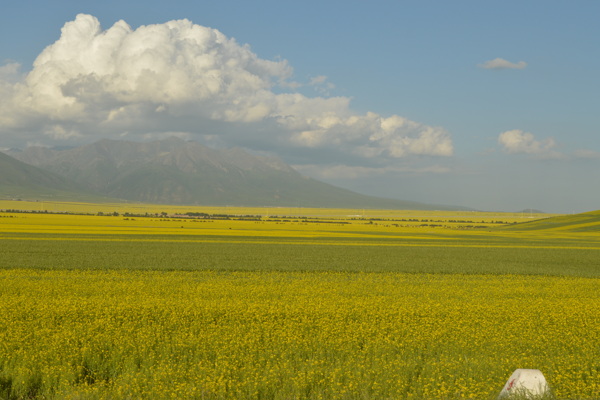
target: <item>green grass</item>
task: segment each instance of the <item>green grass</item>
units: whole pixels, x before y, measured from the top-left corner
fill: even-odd
[[[600,211],[594,211],[580,214],[559,216],[550,218],[537,220],[529,222],[517,224],[509,227],[504,227],[499,229],[519,231],[544,230],[554,230],[576,232],[600,232]]]
[[[501,274],[575,276],[589,277],[600,276],[600,249],[509,247],[451,247],[436,245],[430,246],[332,245],[269,243],[190,242],[178,241],[163,242],[135,241],[129,236],[129,240],[117,241],[85,240],[0,240],[0,268],[87,269],[192,270],[253,271],[320,271],[473,274]]]

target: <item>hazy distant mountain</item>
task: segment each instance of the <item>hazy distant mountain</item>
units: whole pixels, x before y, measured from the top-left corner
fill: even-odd
[[[10,152],[12,156],[24,162],[51,171],[105,196],[150,203],[252,206],[291,206],[314,207],[420,209],[441,208],[420,203],[378,198],[360,194],[305,177],[277,158],[254,156],[239,148],[224,150],[211,149],[196,142],[188,142],[174,137],[164,140],[144,143],[110,140],[104,140],[77,148],[58,150],[31,146],[24,151]]]
[[[0,152],[0,196],[11,198],[25,198],[33,196],[39,198],[58,198],[62,199],[73,198],[82,199],[86,198],[91,200],[93,196],[91,196],[87,193],[85,188],[57,174],[43,170],[27,164],[5,154]]]

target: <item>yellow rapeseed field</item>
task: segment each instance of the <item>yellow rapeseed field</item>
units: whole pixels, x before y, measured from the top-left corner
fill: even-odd
[[[225,207],[189,205],[162,205],[127,203],[87,203],[48,201],[28,201],[0,200],[0,210],[10,209],[58,213],[62,212],[96,214],[100,212],[107,214],[116,212],[122,215],[126,213],[135,214],[160,214],[164,212],[168,214],[179,214],[189,212],[200,212],[210,214],[249,215],[255,215],[263,217],[284,216],[294,216],[345,219],[370,218],[378,218],[391,219],[395,218],[418,219],[420,224],[420,219],[439,220],[470,220],[478,222],[486,222],[502,220],[508,223],[519,222],[551,217],[557,214],[521,212],[508,213],[504,212],[458,211],[428,210],[398,210],[354,209],[309,208],[301,207]]]
[[[332,210],[304,209],[317,214],[328,211],[338,215],[334,217],[271,216],[255,214],[256,220],[235,218],[236,212],[261,211],[257,209],[217,209],[232,217],[220,219],[204,219],[162,216],[131,217],[123,215],[70,214],[62,213],[2,213],[6,218],[0,218],[0,238],[10,238],[19,233],[19,238],[25,238],[24,234],[36,234],[31,240],[41,240],[43,235],[60,236],[62,240],[92,238],[96,240],[122,240],[122,235],[133,235],[132,239],[139,241],[147,240],[162,241],[205,241],[234,242],[243,237],[245,242],[255,238],[273,238],[276,243],[282,238],[308,240],[312,239],[315,244],[354,243],[360,245],[368,245],[363,239],[374,239],[370,244],[385,244],[388,239],[397,240],[392,245],[399,245],[398,240],[408,239],[422,246],[430,244],[463,245],[456,240],[457,229],[461,229],[461,237],[478,239],[489,235],[485,229],[525,220],[520,214],[506,213],[469,213],[457,215],[453,212],[433,211],[414,211],[370,210],[377,216],[365,217],[346,215],[352,210]],[[74,212],[81,212],[108,205],[83,205],[61,202],[62,207]],[[5,207],[22,205],[25,210],[35,209],[39,203],[4,201],[0,205]],[[531,232],[527,234],[536,240],[540,238],[547,239],[547,233]],[[497,231],[493,236],[497,237],[512,236]],[[558,232],[561,238],[568,237],[566,233]],[[509,247],[508,242],[494,244]],[[138,213],[145,210],[139,206]],[[595,237],[600,239],[600,234],[596,233]],[[494,245],[487,242],[485,246]],[[478,229],[462,229],[466,227]]]
[[[161,208],[139,205],[101,205],[66,203],[0,202],[0,209],[29,210],[36,213],[0,212],[0,381],[0,399],[490,399],[495,399],[508,377],[516,368],[535,368],[543,371],[556,399],[599,399],[600,395],[600,281],[597,271],[600,240],[597,221],[582,218],[575,228],[562,218],[541,230],[537,224],[520,230],[494,228],[525,219],[533,221],[540,215],[344,210]],[[181,218],[186,211],[228,215],[220,219]],[[54,212],[77,212],[81,215],[45,213],[52,206]]]
[[[0,398],[10,392],[14,398],[103,399],[149,398],[156,399],[494,399],[514,368],[537,368],[543,370],[557,398],[566,399],[600,398],[600,295],[598,279],[548,277],[379,273],[218,272],[0,270]]]

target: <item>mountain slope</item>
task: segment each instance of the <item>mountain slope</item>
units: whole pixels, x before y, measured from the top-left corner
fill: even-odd
[[[277,158],[254,156],[241,149],[218,150],[209,148],[195,142],[187,142],[173,137],[165,140],[143,143],[109,140],[104,140],[82,147],[64,150],[55,150],[31,147],[22,152],[11,153],[15,158],[58,174],[102,195],[134,201],[153,203],[249,206],[293,206],[314,207],[423,209],[442,208],[420,203],[378,198],[360,194],[305,177]]]
[[[16,185],[56,187],[57,189],[70,187],[67,180],[54,174],[48,173],[40,169],[24,163],[0,152],[0,171],[3,171],[0,175],[0,185],[14,186]]]
[[[59,175],[27,164],[5,154],[0,152],[0,196],[5,197],[17,198],[30,197],[50,197],[64,199],[70,198],[85,199],[94,199],[98,196],[89,195],[83,187]]]

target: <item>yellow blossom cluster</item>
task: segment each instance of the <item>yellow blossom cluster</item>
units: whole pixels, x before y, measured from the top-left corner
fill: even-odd
[[[600,278],[489,275],[322,272],[284,272],[77,270],[0,269],[0,398],[101,399],[494,399],[515,368],[534,368],[543,371],[557,399],[600,399]]]

